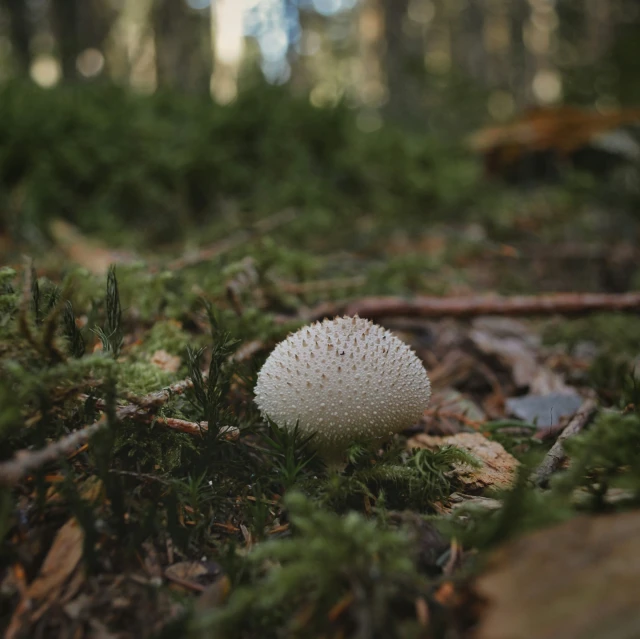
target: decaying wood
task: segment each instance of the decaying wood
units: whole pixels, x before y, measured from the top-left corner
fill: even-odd
[[[560,314],[567,315],[578,315],[595,311],[640,311],[640,292],[631,292],[618,294],[574,293],[560,293],[526,296],[493,296],[441,297],[419,296],[409,299],[397,297],[376,297],[364,298],[350,302],[340,309],[337,304],[335,309],[338,313],[343,312],[348,316],[357,315],[371,319],[388,316],[414,316],[434,318],[443,317],[469,317],[483,315],[498,315],[515,316]],[[327,310],[325,306],[321,311],[324,317]]]
[[[566,458],[566,454],[564,448],[564,442],[569,438],[581,432],[590,421],[597,408],[596,400],[590,399],[586,399],[580,408],[560,435],[545,457],[543,461],[532,475],[531,479],[538,486],[543,487],[547,485],[552,474],[559,469],[561,465]]]

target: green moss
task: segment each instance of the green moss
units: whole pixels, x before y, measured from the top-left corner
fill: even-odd
[[[215,239],[225,202],[233,201],[242,224],[292,205],[302,211],[301,219],[282,232],[293,244],[303,240],[318,247],[352,239],[358,217],[373,212],[385,231],[400,218],[419,223],[425,214],[441,218],[471,204],[481,176],[476,162],[457,146],[426,135],[408,136],[388,126],[374,136],[358,132],[351,112],[343,105],[333,109],[315,109],[305,97],[292,98],[286,90],[262,85],[247,89],[231,106],[217,106],[208,99],[165,94],[141,97],[107,85],[63,86],[46,91],[29,84],[5,83],[0,91],[0,165],[1,205],[9,211],[12,230],[25,238],[46,236],[52,211],[89,232],[101,232],[117,244],[140,245],[193,237],[197,242]],[[292,126],[302,135],[291,135]]]
[[[178,356],[184,356],[188,345],[193,345],[193,336],[186,332],[178,322],[170,320],[156,322],[150,329],[146,335],[141,347],[144,352],[148,354],[152,354],[158,350],[164,350],[173,355]]]
[[[164,371],[156,365],[146,362],[122,362],[118,367],[118,383],[124,391],[130,392],[134,394],[142,395],[162,388],[169,385],[175,379],[175,375]]]
[[[593,344],[599,349],[615,355],[626,355],[630,357],[638,356],[640,340],[640,319],[633,314],[615,313],[598,313],[590,316],[571,320],[564,318],[550,321],[543,329],[543,339],[546,344],[563,344],[572,350],[581,342],[589,342]]]
[[[351,591],[355,601],[340,624],[355,624],[355,635],[370,623],[384,636],[397,636],[397,625],[404,620],[393,612],[392,602],[408,601],[426,585],[416,570],[410,540],[401,532],[384,528],[354,512],[343,517],[320,509],[298,492],[287,495],[285,503],[294,533],[294,538],[264,542],[247,556],[252,583],[234,591],[227,606],[220,611],[203,614],[192,622],[193,631],[198,630],[202,636],[212,637],[223,631],[237,637],[251,636],[259,630],[262,636],[271,636],[276,627],[286,628],[288,636],[308,636],[310,624],[318,635],[336,625],[329,621],[329,610]]]
[[[588,431],[568,441],[566,447],[574,462],[566,474],[558,478],[558,485],[561,489],[578,486],[585,486],[591,494],[591,507],[597,509],[608,509],[604,498],[609,488],[618,487],[629,489],[632,493],[635,501],[640,501],[640,416],[636,406],[636,412],[627,414],[615,412],[601,413]]]

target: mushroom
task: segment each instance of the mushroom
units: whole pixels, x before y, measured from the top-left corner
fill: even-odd
[[[427,407],[430,397],[430,382],[424,367],[411,348],[387,330],[365,319],[354,316],[327,320],[299,329],[277,345],[259,372],[255,392],[255,401],[263,416],[267,416],[279,426],[291,430],[297,425],[303,435],[315,434],[312,444],[330,465],[339,464],[348,446],[356,440],[383,439],[416,423]]]

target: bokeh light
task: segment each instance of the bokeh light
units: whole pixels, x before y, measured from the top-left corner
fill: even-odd
[[[55,86],[61,80],[62,74],[60,63],[57,58],[50,54],[43,54],[36,57],[33,61],[30,68],[30,75],[35,83],[45,88],[49,88]]]

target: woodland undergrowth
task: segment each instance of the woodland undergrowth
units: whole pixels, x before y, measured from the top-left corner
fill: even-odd
[[[122,285],[115,269],[110,270],[100,293],[73,292],[71,279],[56,284],[27,267],[20,273],[3,269],[0,296],[2,343],[0,438],[1,461],[9,460],[17,450],[36,450],[102,419],[104,423],[78,453],[31,470],[19,482],[3,486],[0,495],[1,564],[22,566],[31,579],[39,570],[43,555],[32,546],[45,548],[60,523],[74,516],[84,532],[83,561],[89,577],[120,574],[150,551],[172,546],[174,554],[188,561],[206,557],[216,562],[231,592],[227,601],[203,608],[187,596],[159,634],[163,636],[278,636],[282,629],[303,637],[312,623],[318,636],[337,629],[357,633],[371,628],[374,636],[419,636],[422,628],[413,611],[417,599],[432,610],[443,633],[456,623],[436,601],[453,541],[475,551],[487,550],[521,532],[569,518],[580,512],[606,512],[639,504],[640,488],[637,460],[640,449],[640,386],[624,363],[601,356],[589,374],[596,380],[613,367],[617,373],[602,390],[603,410],[590,428],[567,444],[572,466],[553,479],[550,491],[533,488],[527,477],[544,451],[531,438],[517,447],[522,464],[515,488],[498,496],[504,503],[499,511],[441,513],[440,504],[462,486],[455,469],[481,465],[472,455],[456,447],[407,451],[402,437],[384,450],[354,443],[344,472],[328,471],[314,455],[311,441],[260,419],[251,399],[256,373],[274,341],[284,336],[292,325],[279,325],[265,315],[260,323],[234,322],[229,310],[195,297],[178,318],[159,320],[143,331],[121,300]],[[154,405],[149,395],[189,377],[192,387]],[[149,360],[160,350],[176,357],[177,366],[167,371]],[[251,358],[239,359],[241,345],[258,340],[262,345]],[[181,432],[168,426],[172,419],[196,425],[196,432]],[[624,501],[613,504],[605,498],[612,487],[626,491]],[[0,604],[5,621],[16,595],[7,593]],[[471,554],[459,578],[474,572],[477,561]]]

